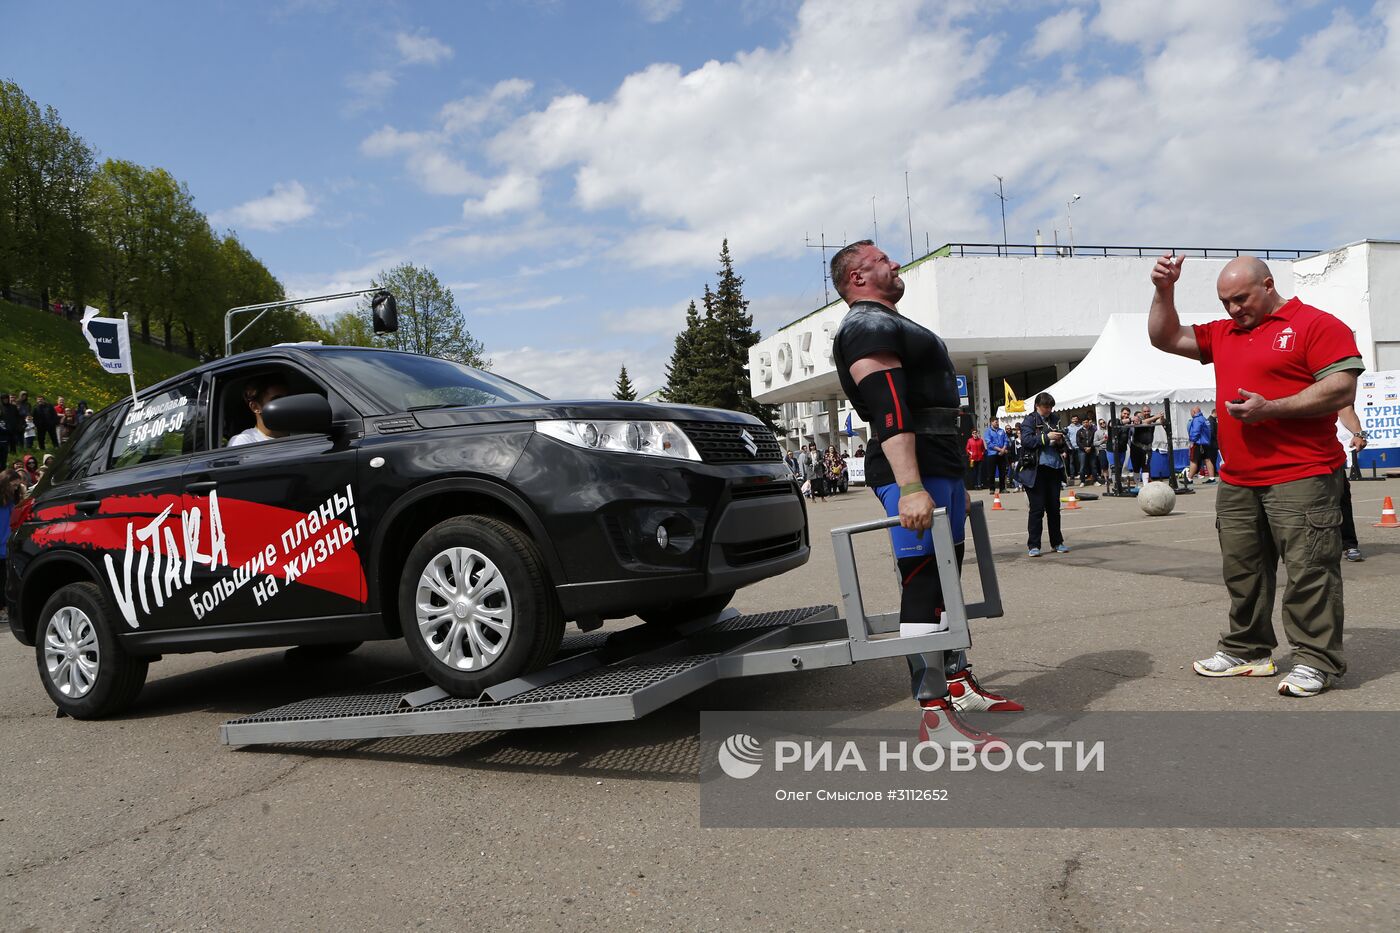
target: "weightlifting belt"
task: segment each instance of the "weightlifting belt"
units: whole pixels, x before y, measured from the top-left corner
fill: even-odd
[[[929,407],[910,411],[910,420],[914,433],[922,435],[937,436],[959,435],[959,410],[954,408]]]

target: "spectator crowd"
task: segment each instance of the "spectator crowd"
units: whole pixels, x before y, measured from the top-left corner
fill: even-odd
[[[21,497],[36,485],[52,464],[54,454],[85,419],[94,413],[84,399],[70,405],[65,396],[56,396],[51,403],[47,395],[40,394],[31,399],[28,391],[22,389],[14,393],[0,392],[0,469],[0,487],[9,495],[8,485],[14,483],[19,487],[16,496]]]

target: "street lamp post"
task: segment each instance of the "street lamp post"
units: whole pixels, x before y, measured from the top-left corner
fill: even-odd
[[[371,288],[342,293],[235,307],[228,310],[225,315],[225,356],[232,355],[231,344],[250,328],[268,311],[278,308],[336,300],[372,294],[377,298],[382,294],[387,297],[387,302],[392,308],[393,298],[383,288]],[[236,314],[250,311],[259,311],[258,315],[240,330],[236,335],[232,333],[232,319]]]
[[[1068,230],[1070,245],[1070,255],[1073,256],[1074,252],[1074,238],[1072,220],[1072,205],[1080,199],[1080,195],[1074,194],[1067,204]]]

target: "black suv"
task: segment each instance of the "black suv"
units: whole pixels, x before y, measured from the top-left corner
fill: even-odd
[[[307,654],[340,654],[369,639],[404,638],[424,672],[452,694],[467,696],[551,661],[569,619],[586,629],[632,614],[663,625],[722,610],[737,588],[804,564],[810,555],[805,510],[771,431],[751,416],[711,409],[619,401],[552,401],[498,376],[434,358],[382,350],[292,344],[238,355],[199,367],[90,417],[63,448],[47,478],[15,510],[5,593],[12,633],[35,650],[41,681],[62,712],[85,719],[111,714],[135,700],[151,660],[162,654],[271,646],[308,646]]]

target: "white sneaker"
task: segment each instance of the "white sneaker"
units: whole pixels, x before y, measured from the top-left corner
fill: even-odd
[[[1296,697],[1309,697],[1317,695],[1332,685],[1336,678],[1308,665],[1296,664],[1289,673],[1279,684],[1278,691],[1281,695]]]
[[[1232,656],[1222,651],[1217,651],[1212,657],[1193,662],[1193,669],[1199,675],[1210,677],[1249,676],[1273,676],[1278,672],[1272,657],[1249,661]]]

